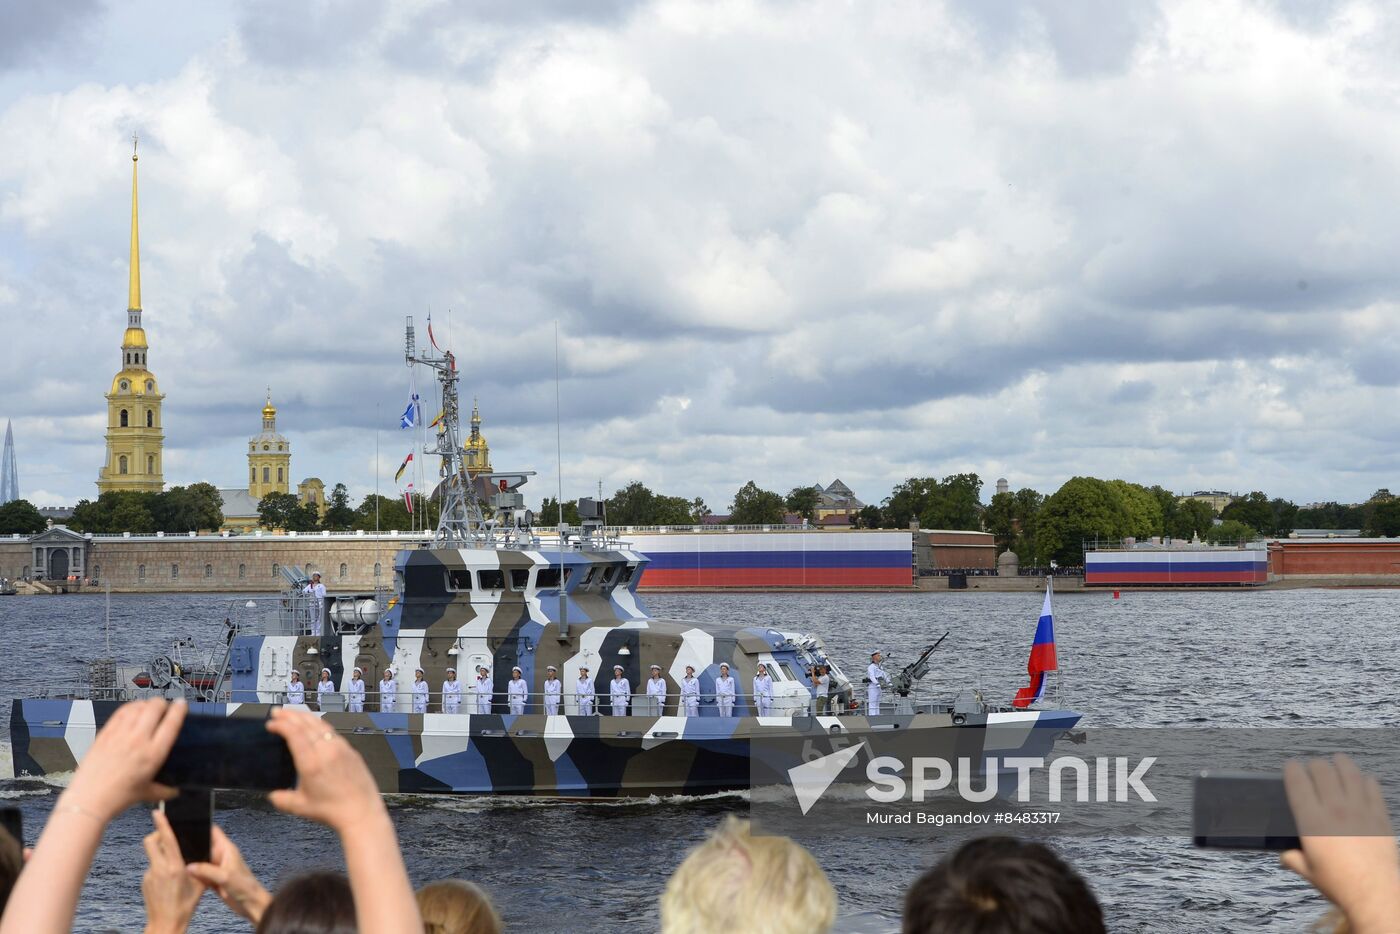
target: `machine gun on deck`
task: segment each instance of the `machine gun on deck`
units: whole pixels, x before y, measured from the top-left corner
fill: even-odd
[[[918,658],[913,662],[894,674],[890,680],[890,686],[900,697],[907,697],[913,688],[915,682],[926,676],[930,670],[929,657],[950,634],[949,630],[934,643],[926,647]]]

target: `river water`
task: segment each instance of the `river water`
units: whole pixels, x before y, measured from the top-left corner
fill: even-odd
[[[1083,712],[1085,727],[1278,726],[1396,726],[1400,716],[1393,698],[1400,647],[1400,591],[1297,591],[1088,594],[1058,596],[1055,609],[1063,706]],[[511,930],[655,930],[657,897],[683,854],[727,813],[747,810],[743,796],[587,804],[480,798],[395,798],[389,803],[415,885],[446,877],[468,878],[488,888]],[[1040,607],[1040,594],[913,594],[651,595],[646,601],[655,615],[745,622],[820,633],[849,672],[859,671],[872,647],[895,653],[894,669],[946,630],[953,633],[936,654],[930,680],[938,688],[980,687],[993,699],[1024,683],[1027,652]],[[1326,908],[1310,888],[1279,868],[1275,856],[1195,850],[1184,839],[1064,837],[1053,843],[1094,886],[1115,931],[1302,930]],[[73,681],[88,658],[104,651],[104,600],[87,595],[0,600],[6,663],[0,673],[0,702]],[[913,842],[852,838],[806,840],[840,893],[841,931],[896,931],[903,888],[965,836],[953,832]],[[299,870],[339,865],[338,845],[325,829],[286,817],[256,799],[221,802],[217,819],[269,887]],[[209,648],[218,636],[228,596],[132,596],[111,598],[112,654],[135,664],[168,650],[173,637],[187,635]],[[143,923],[140,879],[145,863],[139,840],[151,826],[145,813],[135,808],[110,827],[84,892],[77,930],[139,930]],[[23,808],[28,837],[35,838],[64,781],[0,781],[0,795]],[[212,896],[205,897],[191,930],[220,931],[246,928]],[[6,715],[0,776],[12,772]]]

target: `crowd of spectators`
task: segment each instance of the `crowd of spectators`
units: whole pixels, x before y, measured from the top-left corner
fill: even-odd
[[[206,891],[213,893],[260,934],[348,934],[354,932],[499,933],[503,922],[486,893],[466,880],[442,880],[413,892],[391,818],[364,762],[348,743],[307,712],[276,708],[267,727],[286,741],[298,773],[297,788],[269,793],[271,804],[283,812],[327,825],[339,836],[346,872],[304,872],[268,892],[231,839],[216,826],[211,829],[210,862],[185,864],[171,825],[160,810],[152,811],[153,829],[143,840],[148,862],[142,885],[149,934],[186,931]],[[46,934],[70,931],[86,877],[109,822],[137,802],[167,800],[178,792],[153,782],[185,718],[186,704],[155,699],[125,704],[104,725],[55,807],[31,853],[0,829],[0,934]],[[1039,843],[996,836],[971,840],[915,880],[904,895],[902,930],[906,934],[1092,934],[1106,930],[1102,910],[1089,884],[1051,849]],[[1335,907],[1324,923],[1349,934],[1400,932],[1400,857],[1379,786],[1344,756],[1286,765],[1284,782],[1303,846],[1283,854],[1282,863],[1316,887]],[[838,896],[811,853],[788,838],[753,833],[749,822],[731,816],[682,860],[659,899],[660,926],[664,934],[757,931],[802,934],[832,931],[837,923]]]

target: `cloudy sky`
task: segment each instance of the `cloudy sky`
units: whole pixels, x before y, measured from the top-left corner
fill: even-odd
[[[555,488],[554,325],[561,335],[565,495],[612,490],[632,479],[724,509],[745,480],[780,490],[839,477],[876,503],[903,477],[969,471],[1050,492],[1072,474],[1115,476],[1177,488],[1261,489],[1300,501],[1362,499],[1378,486],[1400,486],[1400,19],[1393,6],[1360,2],[794,2],[252,2],[228,5],[0,3],[0,313],[7,349],[0,417],[14,419],[23,495],[47,505],[94,496],[109,388],[124,327],[131,134],[141,135],[143,298],[152,366],[165,391],[166,483],[239,483],[267,384],[294,449],[293,474],[373,490],[378,430],[385,487],[409,443],[395,425],[409,388],[401,351],[404,315],[432,318],[463,359],[464,393],[479,396],[496,466],[539,470],[531,500]]]

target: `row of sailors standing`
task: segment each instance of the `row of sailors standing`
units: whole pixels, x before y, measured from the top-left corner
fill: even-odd
[[[738,692],[728,664],[722,663],[713,687],[719,717],[732,717]],[[614,677],[608,689],[613,716],[627,716],[633,692],[622,665],[614,665]],[[868,712],[876,716],[880,711],[882,687],[890,682],[881,664],[881,652],[873,652],[868,670]],[[753,698],[758,717],[771,715],[773,704],[773,680],[761,662],[753,681]],[[699,716],[700,688],[693,666],[686,665],[686,675],[680,684],[680,706],[684,716]],[[529,691],[520,667],[514,667],[507,688],[508,710],[513,715],[525,714]],[[454,668],[449,667],[441,689],[443,713],[460,713],[463,690]],[[580,667],[576,687],[579,715],[588,716],[594,713],[596,694],[588,667]],[[555,665],[548,665],[543,694],[545,714],[557,716],[563,693]],[[475,713],[491,713],[493,686],[489,668],[479,665],[475,688]],[[645,692],[660,712],[666,703],[668,688],[659,665],[652,664]],[[395,712],[399,688],[393,669],[386,669],[379,685],[380,711]],[[362,669],[355,667],[346,692],[346,710],[363,713],[365,692]],[[417,667],[411,691],[413,713],[427,713],[430,693],[423,669]],[[293,669],[287,691],[287,704],[305,704],[305,687],[297,670]],[[318,704],[324,705],[327,695],[337,693],[330,668],[322,668],[316,691]],[[818,684],[819,694],[827,687],[824,677]]]

